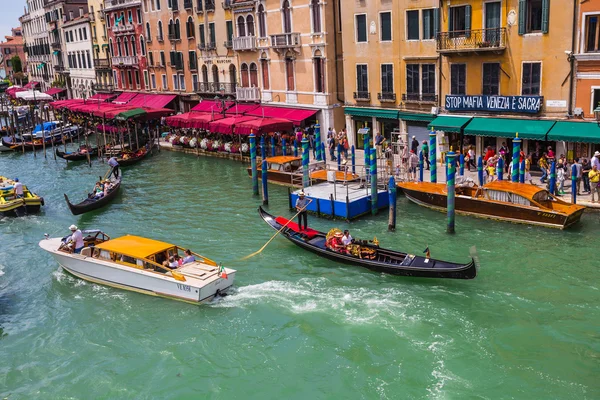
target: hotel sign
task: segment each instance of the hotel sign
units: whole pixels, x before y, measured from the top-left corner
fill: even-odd
[[[465,112],[474,111],[509,112],[516,113],[538,113],[543,103],[543,96],[499,96],[477,95],[470,96],[466,95],[447,95],[445,101],[445,109],[448,111],[461,111]]]

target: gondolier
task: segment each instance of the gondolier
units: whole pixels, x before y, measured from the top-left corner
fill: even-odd
[[[116,158],[117,157],[112,156],[108,161],[108,164],[111,168],[112,166],[112,172],[114,176],[114,177],[118,179],[119,175],[119,164]]]
[[[305,192],[301,191],[295,205],[298,212],[298,221],[299,229],[302,230],[302,222],[304,219],[304,230],[308,229],[307,228],[307,213],[306,208],[309,202],[305,197]]]

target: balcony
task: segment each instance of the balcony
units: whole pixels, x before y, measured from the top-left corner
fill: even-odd
[[[138,64],[138,57],[136,56],[120,56],[118,57],[112,57],[113,65],[117,67],[122,67],[137,66]]]
[[[228,49],[232,49],[233,47],[233,41],[229,40],[231,41],[225,41],[224,43],[224,47]]]
[[[61,43],[58,41],[53,41],[50,46],[52,49],[53,50],[61,50]]]
[[[92,90],[96,92],[99,92],[110,93],[114,92],[114,85],[93,84],[92,84]]]
[[[131,33],[135,31],[135,27],[131,24],[122,24],[120,25],[114,26],[111,28],[115,35],[127,33]]]
[[[214,12],[215,10],[215,0],[206,0],[205,3],[205,8],[207,12]]]
[[[380,102],[391,102],[395,103],[396,101],[396,94],[391,92],[380,92],[377,97]]]
[[[89,14],[90,23],[91,22],[95,22],[95,16],[92,12],[92,14]]]
[[[107,70],[110,69],[110,60],[106,59],[94,59],[94,67],[97,69],[103,69]]]
[[[371,95],[370,97],[370,92],[366,91],[358,91],[353,93],[353,98],[358,101],[370,101]]]
[[[256,36],[243,36],[241,37],[237,37],[233,38],[233,51],[255,51],[257,47],[256,44]]]
[[[169,41],[173,42],[177,42],[181,41],[181,37],[175,34],[168,34],[168,37]]]
[[[55,72],[60,73],[65,71],[65,66],[61,64],[56,64],[52,66],[54,67]]]
[[[103,35],[102,38],[103,41],[106,42],[108,40],[106,35]]]
[[[261,98],[260,93],[260,89],[256,87],[236,87],[236,97],[238,101],[260,101]]]
[[[199,82],[198,87],[198,93],[211,94],[235,94],[236,90],[236,84],[226,83],[203,82]]]
[[[429,103],[433,104],[438,102],[438,96],[435,94],[429,94],[409,93],[403,93],[402,96],[402,101],[408,103]]]
[[[177,63],[168,63],[168,66],[173,69],[179,71],[183,71],[183,64]]]
[[[183,5],[184,3],[184,9],[192,9],[193,7],[193,1],[191,0],[184,0]]]
[[[506,48],[506,28],[491,28],[478,30],[462,31],[440,32],[437,36],[437,52],[443,54],[462,53],[497,52],[503,52]]]
[[[140,0],[106,0],[105,2],[104,11],[107,11],[105,12],[121,9],[130,7],[141,6],[142,1]]]
[[[271,47],[275,49],[286,49],[298,47],[300,46],[300,33],[285,33],[281,34],[271,35]]]
[[[92,36],[92,41],[95,43],[97,43],[98,40],[96,36]]]
[[[98,16],[100,21],[104,21],[105,19],[105,15],[103,10],[99,10],[101,11],[98,11]]]

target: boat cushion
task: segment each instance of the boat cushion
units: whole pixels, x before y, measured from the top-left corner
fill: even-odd
[[[287,228],[288,228],[296,232],[304,234],[309,239],[311,239],[316,236],[319,232],[313,229],[309,228],[300,231],[299,226],[297,223],[293,222],[288,222],[289,220],[283,217],[279,216],[274,220],[278,223],[283,226],[287,223]]]

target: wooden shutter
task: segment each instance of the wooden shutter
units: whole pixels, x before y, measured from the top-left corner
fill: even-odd
[[[542,22],[541,27],[542,33],[546,34],[549,30],[549,0],[542,0]]]
[[[471,35],[471,5],[466,5],[465,8],[465,35],[468,39]]]
[[[437,8],[433,10],[433,29],[434,37],[437,39],[438,34],[440,30],[440,10],[441,9]]]
[[[170,62],[172,66],[175,66],[176,62],[176,52],[172,51],[170,53]]]
[[[521,35],[525,34],[526,24],[526,0],[519,0],[518,19],[518,34]]]

